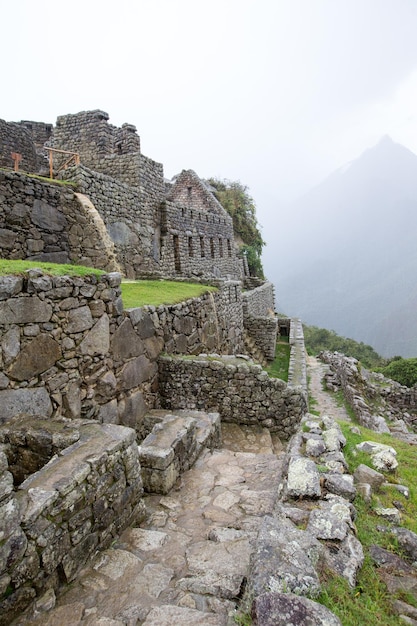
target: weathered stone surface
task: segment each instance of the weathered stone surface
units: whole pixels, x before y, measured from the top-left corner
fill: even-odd
[[[0,302],[0,324],[16,324],[33,323],[48,322],[52,314],[52,308],[50,304],[41,300],[36,295],[29,298],[13,298],[6,301]]]
[[[396,453],[394,454],[388,450],[383,450],[372,455],[372,463],[377,470],[383,471],[387,471],[391,472],[395,470],[398,466],[398,462],[396,459]]]
[[[392,523],[398,524],[401,523],[401,515],[399,510],[395,508],[375,507],[374,511],[376,515],[380,516]]]
[[[70,310],[68,313],[68,324],[66,329],[68,333],[78,333],[90,329],[94,323],[89,306],[83,306],[75,309]]]
[[[141,559],[127,551],[115,549],[105,551],[99,555],[98,559],[94,565],[94,569],[114,581],[124,576],[127,570],[132,568],[137,570],[141,569]]]
[[[222,617],[213,613],[202,612],[197,610],[184,607],[179,607],[171,605],[162,605],[151,610],[143,624],[143,626],[174,626],[189,626],[192,624],[195,626],[224,626],[224,621]]]
[[[52,404],[48,393],[43,386],[38,388],[26,388],[0,391],[0,404],[2,408],[1,412],[0,423],[4,423],[19,413],[27,413],[31,415],[40,415],[49,417],[52,413]]]
[[[124,425],[133,428],[139,432],[144,416],[148,410],[148,409],[143,392],[137,391],[132,393],[119,402],[118,410],[119,422]]]
[[[116,360],[124,361],[130,358],[142,355],[144,352],[144,344],[139,334],[135,331],[129,318],[126,318],[113,335],[111,346],[113,358]]]
[[[251,570],[249,580],[250,588],[256,597],[266,591],[283,593],[288,592],[315,597],[320,593],[320,583],[315,567],[322,557],[323,548],[317,539],[298,529],[288,519],[275,519],[266,515],[261,525],[256,548],[251,558]]]
[[[59,211],[42,200],[36,199],[33,204],[32,215],[32,221],[37,225],[48,230],[59,232],[64,230],[67,226],[67,221],[64,215]]]
[[[1,342],[1,346],[3,351],[3,359],[5,364],[7,365],[16,358],[20,351],[20,330],[18,326],[11,326],[4,334]]]
[[[351,501],[353,501],[356,495],[356,490],[353,484],[353,477],[349,475],[345,474],[327,474],[325,481],[325,488],[330,492],[343,497]]]
[[[0,276],[0,300],[6,299],[20,292],[22,288],[23,282],[23,278],[20,276]]]
[[[155,335],[155,327],[150,314],[142,308],[137,308],[129,311],[129,315],[132,323],[136,328],[139,335],[144,339],[150,338]]]
[[[384,475],[371,468],[364,464],[360,464],[356,469],[354,473],[354,479],[356,483],[366,483],[370,485],[375,489],[377,489],[384,483],[385,479]]]
[[[121,388],[127,390],[136,387],[146,380],[149,380],[157,372],[157,368],[156,364],[152,362],[143,354],[127,362],[122,369],[120,373],[120,384]]]
[[[353,534],[349,533],[340,543],[336,542],[332,543],[331,547],[325,547],[324,557],[327,567],[346,579],[351,587],[356,586],[356,577],[363,564],[364,556],[362,546],[360,542]]]
[[[340,541],[344,539],[348,532],[349,528],[345,521],[343,521],[327,510],[316,509],[311,512],[307,529],[308,532],[318,539],[322,539],[329,540],[336,539]]]
[[[78,348],[79,352],[84,355],[96,356],[97,355],[104,355],[108,353],[110,345],[109,322],[108,314],[104,314],[96,323],[92,328],[85,336]]]
[[[399,544],[402,549],[412,560],[417,562],[417,534],[405,528],[401,527],[398,527],[391,530],[396,536]]]
[[[322,434],[326,447],[329,452],[337,451],[346,444],[346,440],[341,431],[339,426],[333,426],[325,431],[324,430]]]
[[[65,391],[63,395],[63,414],[67,417],[74,419],[79,418],[81,414],[81,394],[80,385],[78,381],[72,381],[66,386]]]
[[[144,552],[148,552],[156,550],[162,547],[168,538],[167,533],[159,531],[149,530],[138,528],[131,528],[124,533],[123,540],[131,549],[143,551]]]
[[[308,438],[306,442],[306,454],[309,456],[319,457],[326,449],[326,446],[323,439],[321,437],[316,439]]]
[[[291,593],[265,593],[255,598],[252,607],[252,616],[257,626],[342,626],[340,620],[328,609],[322,605],[306,598],[295,595]]]
[[[8,371],[8,375],[12,378],[19,381],[28,380],[52,367],[62,356],[60,345],[49,335],[44,333],[37,336],[24,346],[14,363]]]
[[[288,468],[287,491],[289,497],[318,497],[321,495],[320,476],[318,471],[314,462],[305,458],[299,457],[291,457]]]

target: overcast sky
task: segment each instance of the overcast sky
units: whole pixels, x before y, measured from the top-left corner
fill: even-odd
[[[417,153],[417,0],[142,0],[20,0],[16,2],[1,0],[1,93],[0,118],[10,121],[33,120],[54,123],[58,115],[99,108],[109,113],[110,122],[118,126],[127,121],[137,126],[144,154],[164,164],[165,175],[169,178],[185,168],[192,168],[202,177],[214,176],[240,181],[248,186],[257,206],[265,240],[283,219],[285,204],[376,143],[385,133]]]

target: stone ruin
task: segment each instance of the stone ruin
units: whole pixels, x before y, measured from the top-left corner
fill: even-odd
[[[59,117],[55,127],[34,122],[0,123],[1,167],[10,168],[10,151],[22,154],[21,171],[47,174],[46,147],[78,153],[81,162],[60,172],[61,179],[75,182],[77,189],[34,178],[22,172],[0,171],[0,246],[2,258],[75,263],[105,269],[107,274],[82,278],[52,277],[37,270],[0,278],[0,506],[0,624],[8,624],[28,606],[37,606],[50,592],[75,579],[81,567],[97,550],[109,547],[125,528],[143,521],[143,492],[167,494],[203,451],[220,445],[221,423],[261,425],[284,440],[292,437],[307,409],[301,323],[281,320],[280,325],[290,337],[292,356],[289,384],[269,378],[261,366],[250,361],[245,352],[264,362],[273,359],[279,322],[274,315],[273,285],[246,276],[243,262],[237,257],[231,219],[202,180],[189,169],[170,182],[164,180],[162,166],[141,154],[139,137],[133,125],[110,126],[106,112],[94,111]],[[131,278],[152,276],[210,281],[218,291],[177,305],[124,310],[121,295],[121,274]],[[59,153],[54,153],[55,168],[59,168]]]
[[[21,153],[20,169],[25,172],[48,174],[46,157],[48,148],[65,152],[52,152],[55,173],[68,159],[68,152],[79,155],[80,163],[60,170],[59,176],[76,184],[77,193],[69,186],[63,188],[55,185],[46,196],[34,180],[11,173],[2,173],[0,187],[4,209],[0,231],[0,247],[3,258],[24,258],[43,261],[79,262],[108,270],[115,257],[119,268],[126,277],[158,276],[195,279],[226,278],[241,280],[245,272],[242,259],[238,259],[231,218],[214,196],[210,187],[191,170],[184,171],[172,181],[165,181],[163,174],[163,166],[142,154],[139,137],[133,125],[125,124],[120,128],[108,124],[108,113],[97,110],[59,117],[55,126],[32,122],[8,123],[0,119],[0,167],[13,167],[12,153]],[[22,232],[26,232],[29,240],[26,246]],[[80,253],[79,239],[86,239]],[[65,235],[61,242],[60,232]]]

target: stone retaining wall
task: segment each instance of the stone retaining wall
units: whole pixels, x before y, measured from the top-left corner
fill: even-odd
[[[265,283],[248,291],[243,291],[242,296],[244,316],[261,317],[273,314],[275,309],[275,305],[274,288],[273,284],[269,282],[265,282]]]
[[[94,277],[51,277],[32,269],[23,276],[0,276],[0,345],[1,349],[0,400],[2,407],[0,422],[8,421],[16,414],[22,412],[47,416],[83,417],[107,423],[119,423],[140,430],[142,419],[148,409],[154,407],[158,399],[157,360],[161,352],[196,354],[213,350],[225,353],[242,352],[242,312],[238,282],[219,283],[219,290],[176,305],[154,307],[150,306],[124,311],[120,288],[121,276],[115,273]]]
[[[37,261],[80,264],[110,271],[118,269],[114,246],[108,235],[103,221],[95,209],[83,198],[77,196],[72,189],[56,184],[49,184],[43,181],[17,173],[0,172],[0,197],[1,209],[0,232],[0,245],[1,257],[7,259],[27,259]]]
[[[257,348],[259,348],[264,356],[269,361],[273,361],[275,357],[277,334],[277,328],[278,326],[276,317],[254,317],[246,315],[244,319],[244,326],[250,337],[255,341]]]
[[[159,380],[161,401],[164,408],[171,409],[183,408],[213,410],[220,412],[222,421],[248,425],[259,424],[287,439],[294,433],[307,409],[306,396],[299,387],[291,387],[281,380],[270,378],[261,367],[243,359],[228,356],[209,355],[194,358],[163,356],[159,359]]]
[[[51,588],[57,589],[60,583],[72,581],[83,564],[98,549],[108,547],[114,538],[127,526],[141,521],[144,517],[143,492],[135,431],[118,426],[83,422],[76,427],[63,424],[60,429],[72,429],[76,442],[53,458],[42,470],[32,475],[20,485],[17,491],[13,491],[13,478],[8,466],[8,457],[13,439],[13,423],[7,424],[11,432],[5,433],[6,426],[0,427],[1,440],[7,442],[0,445],[0,626],[6,626],[32,601]],[[39,433],[40,442],[45,442],[47,429]]]

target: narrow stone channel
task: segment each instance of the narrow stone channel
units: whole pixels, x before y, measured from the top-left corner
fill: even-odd
[[[48,594],[44,597],[37,616],[29,621],[22,619],[15,623],[48,626],[74,626],[80,624],[99,626],[178,626],[183,625],[224,626],[231,617],[244,588],[250,557],[262,517],[272,511],[280,481],[283,447],[278,439],[273,440],[268,430],[257,427],[242,427],[226,423],[222,426],[223,448],[211,452],[205,449],[193,468],[183,474],[178,485],[167,496],[150,495],[145,498],[147,519],[140,527],[127,529],[111,548],[101,553],[58,598],[54,607],[48,611]],[[54,598],[51,592],[50,602],[53,607]]]

